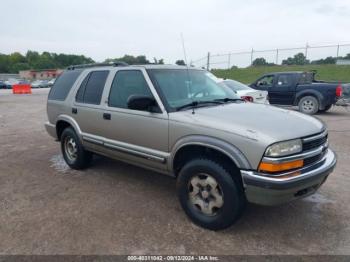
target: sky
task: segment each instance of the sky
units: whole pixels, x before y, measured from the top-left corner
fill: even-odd
[[[45,51],[60,53],[81,54],[92,58],[97,61],[102,61],[107,58],[121,57],[125,54],[136,55],[146,55],[148,59],[163,58],[166,63],[173,63],[178,59],[184,59],[181,38],[183,34],[188,61],[204,57],[207,53],[216,54],[245,51],[253,49],[258,50],[304,46],[308,45],[350,44],[350,0],[246,0],[242,1],[228,0],[58,0],[54,1],[42,0],[1,0],[0,5],[1,14],[0,31],[0,53],[8,54],[17,51],[24,53],[28,50]],[[334,53],[333,49],[328,52]]]

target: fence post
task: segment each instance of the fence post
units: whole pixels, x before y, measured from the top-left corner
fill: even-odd
[[[278,61],[279,51],[280,50],[276,49],[276,65],[278,65]]]
[[[228,69],[230,69],[230,64],[231,54],[229,52],[228,57]]]
[[[254,51],[252,47],[251,54],[251,67],[253,64],[253,55]]]
[[[210,67],[210,52],[208,52],[207,57],[207,71],[209,71]]]
[[[339,58],[339,49],[340,47],[338,43],[337,48],[337,53],[336,57]]]

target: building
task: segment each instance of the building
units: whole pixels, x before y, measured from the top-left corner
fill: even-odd
[[[350,60],[348,59],[338,59],[336,62],[337,65],[350,65]]]
[[[21,71],[19,72],[20,78],[29,79],[27,80],[42,79],[50,79],[55,78],[60,75],[63,71],[62,69],[46,69],[44,70],[27,70]]]
[[[20,78],[19,74],[15,74],[1,73],[0,76],[0,80],[3,81],[7,81],[9,79],[16,79]]]

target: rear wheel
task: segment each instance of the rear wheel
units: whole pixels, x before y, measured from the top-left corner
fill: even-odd
[[[313,96],[305,96],[300,99],[298,104],[299,110],[300,112],[311,115],[317,113],[319,109],[319,104],[318,99]]]
[[[91,161],[92,157],[92,153],[85,150],[74,130],[70,127],[67,127],[63,132],[61,136],[61,147],[62,153],[66,163],[73,169],[78,169],[76,170],[82,169],[87,167]]]
[[[242,186],[239,181],[234,179],[228,171],[221,164],[208,159],[194,159],[187,163],[181,170],[177,180],[177,191],[180,202],[185,212],[194,223],[202,227],[213,230],[219,230],[229,227],[237,221],[243,212],[244,207],[246,202]]]

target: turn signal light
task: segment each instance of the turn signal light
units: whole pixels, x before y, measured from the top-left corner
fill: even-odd
[[[241,100],[242,99],[247,102],[254,102],[254,98],[250,96],[241,96]]]
[[[268,172],[279,172],[293,169],[303,167],[304,161],[302,160],[295,160],[295,161],[280,163],[273,163],[261,162],[259,166],[259,171]]]

